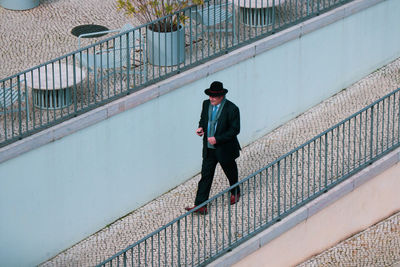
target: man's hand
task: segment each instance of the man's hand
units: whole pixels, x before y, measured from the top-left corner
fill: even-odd
[[[210,137],[209,136],[208,141],[211,145],[215,145],[216,144],[216,140],[215,137]]]
[[[199,136],[203,136],[204,132],[202,127],[201,127],[196,130],[196,134]]]

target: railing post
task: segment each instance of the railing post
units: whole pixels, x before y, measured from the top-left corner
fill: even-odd
[[[232,243],[230,242],[232,241],[231,238],[231,233],[232,235],[231,230],[231,205],[229,205],[229,200],[230,198],[228,197],[228,223],[229,230],[228,231],[228,243],[230,247]]]
[[[126,41],[127,57],[126,61],[127,69],[127,91],[129,94],[130,80],[130,76],[131,60],[131,56],[130,51],[131,53],[130,44],[130,36],[132,36],[132,42],[133,52],[134,50],[135,44],[135,38],[134,36],[135,32],[131,30],[126,34]],[[133,64],[132,62],[133,70],[133,75],[135,75],[135,61],[134,56],[135,58],[135,53],[134,51],[133,53]],[[121,93],[122,91],[122,86],[121,88]]]
[[[274,175],[275,177],[274,166],[276,165],[272,165],[271,168],[271,214],[272,214],[271,218],[273,221],[274,217],[274,191],[275,193],[274,186]]]
[[[273,12],[272,12],[271,16],[273,16],[272,25],[272,33],[276,32],[275,31],[275,21],[276,21],[274,17],[275,13],[275,11],[274,11],[276,7],[275,6],[275,0],[273,0],[272,4],[272,8]],[[267,25],[268,23],[269,17],[268,19],[267,17]],[[269,15],[268,13],[267,15]]]
[[[17,80],[18,96],[18,110],[19,126],[19,134],[21,137],[22,133],[22,123],[21,106],[22,108],[21,101],[21,87],[20,78],[21,77],[17,76]]]
[[[277,165],[278,171],[277,171],[278,187],[278,196],[277,194],[278,200],[277,204],[278,206],[278,218],[280,215],[280,199],[281,195],[280,184],[280,161],[278,161]]]
[[[325,133],[325,162],[325,171],[324,169],[325,175],[324,173],[325,177],[325,188],[327,187],[328,177],[327,179],[328,173],[328,143],[327,139],[328,141],[328,137],[327,134],[329,133]]]
[[[228,2],[229,1],[225,0],[224,4],[225,10],[226,8],[225,13],[225,53],[228,53],[228,17],[227,19],[228,13]],[[232,35],[234,35],[233,30],[234,27],[232,25]],[[222,6],[222,1],[221,4]],[[233,12],[234,14],[234,9]],[[220,32],[221,34],[221,29]]]
[[[177,69],[178,73],[180,73],[181,55],[180,51],[181,49],[181,40],[180,42],[181,37],[179,29],[180,25],[180,15],[178,12],[177,16],[177,20],[178,26],[177,24],[178,41],[177,64]],[[184,27],[183,29],[183,31],[185,31]],[[172,16],[171,14],[171,18],[172,20]],[[172,43],[171,46],[172,48]],[[185,26],[181,26],[183,27]],[[171,39],[172,41],[172,38]],[[172,50],[173,52],[173,49]]]
[[[180,266],[181,266],[180,257],[181,250],[180,247],[180,220],[178,220],[177,223],[177,239],[178,237],[177,244],[177,250],[178,248],[177,253],[178,253],[177,258],[177,265]]]
[[[370,118],[371,122],[370,135],[370,160],[372,159],[373,155],[373,120],[374,106],[372,106],[371,109]]]
[[[75,54],[72,55],[73,59],[73,75],[74,79],[73,77],[74,84],[73,88],[74,88],[73,92],[74,98],[74,112],[77,112],[77,93],[76,76],[76,59]]]
[[[97,101],[96,94],[97,96],[97,83],[98,79],[97,68],[97,60],[95,55],[93,58],[93,65],[94,81],[94,103],[98,102]],[[87,59],[89,62],[89,49],[88,47],[86,54],[87,52]],[[94,46],[93,49],[93,54],[96,55],[96,51]],[[114,46],[113,51],[115,54],[115,48]],[[115,61],[114,62],[115,64]]]

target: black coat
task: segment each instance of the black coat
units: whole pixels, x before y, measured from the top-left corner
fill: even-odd
[[[216,130],[214,136],[216,139],[216,144],[214,145],[216,149],[216,155],[219,162],[228,162],[233,160],[239,157],[239,153],[240,147],[237,137],[240,131],[240,115],[239,108],[235,104],[228,100],[226,100],[220,115],[218,119]],[[207,157],[207,149],[208,145],[207,137],[208,119],[208,115],[210,100],[206,100],[203,102],[201,115],[199,123],[199,127],[202,127],[204,131],[203,142],[203,158]]]

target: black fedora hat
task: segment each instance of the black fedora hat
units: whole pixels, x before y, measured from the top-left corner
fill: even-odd
[[[227,89],[223,88],[223,83],[218,81],[215,81],[211,83],[210,88],[209,88],[205,90],[205,94],[209,95],[210,96],[221,96],[225,95],[228,91]]]

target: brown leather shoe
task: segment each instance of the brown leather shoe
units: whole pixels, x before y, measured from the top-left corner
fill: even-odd
[[[185,207],[185,210],[190,211],[196,209],[198,209],[194,211],[194,213],[198,213],[204,215],[208,214],[207,207],[204,206],[200,208],[197,208],[196,204],[195,206],[191,207]]]
[[[231,195],[230,202],[231,205],[233,205],[238,202],[240,198],[240,194],[236,194],[238,195]]]

